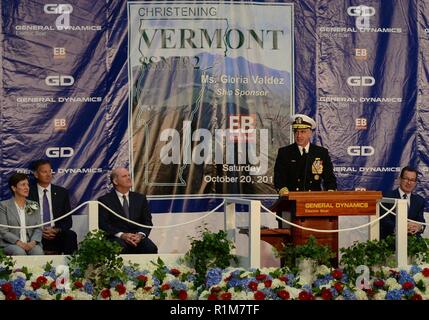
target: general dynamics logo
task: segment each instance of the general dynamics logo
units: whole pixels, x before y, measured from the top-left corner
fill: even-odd
[[[55,26],[49,25],[16,25],[15,30],[17,35],[23,35],[44,36],[47,31],[71,31],[75,32],[82,31],[98,31],[102,30],[101,25],[72,25],[70,19],[71,21],[71,15],[74,10],[72,5],[68,4],[59,4],[51,3],[43,5],[43,12],[48,15],[57,15],[55,22]]]
[[[373,97],[337,96],[320,96],[318,99],[319,102],[325,102],[348,103],[401,103],[403,98],[399,97]],[[376,84],[376,79],[371,76],[349,76],[345,81],[348,86],[352,88],[371,87]]]
[[[376,12],[375,8],[370,6],[361,5],[357,6],[351,6],[347,8],[347,15],[355,18],[355,26],[353,27],[342,26],[330,27],[319,27],[319,31],[322,33],[354,33],[358,32],[377,33],[402,33],[402,28],[394,28],[374,27],[371,19],[375,16]]]

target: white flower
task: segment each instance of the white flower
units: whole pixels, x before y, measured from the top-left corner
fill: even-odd
[[[320,265],[316,267],[316,269],[315,273],[319,275],[325,275],[331,273],[330,268],[326,267],[328,266],[322,265]]]
[[[27,200],[26,204],[24,209],[26,214],[30,215],[34,213],[37,209],[38,211],[39,206],[37,202]]]
[[[390,278],[386,280],[386,285],[388,286],[389,290],[393,290],[398,289],[398,290],[402,289],[402,286],[398,283],[396,279],[392,278]]]
[[[379,292],[374,295],[374,299],[377,300],[384,300],[386,295],[386,291],[382,290],[379,291]]]
[[[295,288],[294,287],[286,286],[284,290],[286,290],[290,295],[290,299],[296,299],[299,297],[299,293],[303,290]]]
[[[368,296],[367,296],[366,292],[360,289],[356,289],[355,294],[357,300],[368,300]]]
[[[126,294],[122,294],[122,295],[114,289],[110,289],[111,296],[110,299],[113,300],[125,300],[126,296]]]
[[[11,278],[11,280],[16,280],[17,278],[21,278],[26,279],[26,275],[24,273],[17,271],[19,272],[16,272],[12,273]]]
[[[5,300],[5,296],[0,290],[0,300]]]
[[[272,281],[271,288],[275,288],[282,287],[284,286],[284,282],[276,278],[277,279],[273,279]]]
[[[48,290],[41,288],[37,289],[36,291],[38,294],[41,300],[52,300],[55,298],[53,297],[52,297],[48,291]]]

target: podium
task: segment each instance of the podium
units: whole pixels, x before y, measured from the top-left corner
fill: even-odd
[[[271,206],[270,210],[277,213],[278,216],[284,217],[285,214],[291,217],[292,222],[300,226],[316,229],[327,230],[334,230],[338,229],[338,216],[375,216],[377,208],[377,201],[382,198],[382,193],[379,191],[310,191],[305,192],[290,192],[287,196],[281,197]],[[284,232],[288,237],[279,234],[280,239],[278,241],[288,242],[291,240],[293,244],[298,245],[305,244],[310,235],[314,236],[319,244],[328,245],[337,255],[334,264],[338,263],[338,233],[323,233],[305,230],[295,227],[291,227],[289,232]]]

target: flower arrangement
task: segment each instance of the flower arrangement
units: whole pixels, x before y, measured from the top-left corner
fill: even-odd
[[[336,269],[321,265],[315,268],[311,282],[306,283],[301,280],[301,272],[293,273],[287,268],[263,268],[259,269],[229,268],[212,268],[207,271],[204,285],[199,287],[195,285],[196,275],[195,271],[184,266],[168,266],[159,260],[152,264],[152,268],[142,268],[138,265],[127,265],[123,268],[125,275],[124,280],[112,279],[107,285],[99,287],[92,281],[82,276],[82,271],[78,269],[70,269],[70,278],[64,278],[61,270],[48,264],[44,267],[24,268],[15,268],[7,278],[0,279],[0,300],[167,300],[285,300],[429,300],[429,265],[412,265],[405,269],[383,267],[370,278],[368,286],[361,289],[343,269]]]
[[[24,208],[24,212],[29,215],[33,214],[35,212],[39,209],[39,207],[38,203],[30,200],[27,200]]]

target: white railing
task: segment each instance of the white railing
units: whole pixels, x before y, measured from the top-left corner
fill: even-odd
[[[226,231],[228,239],[236,243],[237,230],[236,221],[236,212],[235,208],[236,204],[248,206],[249,221],[248,246],[247,256],[239,256],[240,265],[244,267],[259,268],[261,264],[260,256],[261,222],[261,208],[272,214],[278,219],[294,227],[323,233],[330,232],[336,233],[349,231],[366,227],[369,227],[369,238],[372,240],[379,239],[379,221],[390,214],[395,214],[391,211],[396,208],[396,263],[398,267],[407,267],[407,200],[403,199],[384,198],[377,203],[376,215],[370,217],[370,222],[357,227],[333,230],[322,230],[302,227],[291,222],[283,219],[273,212],[261,205],[260,200],[249,200],[237,198],[225,198],[223,203],[201,217],[181,224],[165,226],[147,226],[145,227],[156,229],[179,227],[188,224],[197,222],[213,213],[223,205],[224,207],[224,230]],[[159,257],[167,262],[173,263],[177,263],[184,254],[157,254],[127,255],[122,255],[125,261],[129,261],[142,264],[147,263]],[[54,219],[57,221],[73,213],[83,206],[88,205],[88,225],[90,231],[98,229],[98,217],[99,205],[105,206],[97,201],[89,201],[82,204],[67,214],[60,218]],[[57,262],[61,264],[67,260],[65,256],[13,256],[18,265],[35,264],[42,264],[50,261]],[[379,217],[380,205],[387,212],[381,217]],[[393,204],[392,208],[385,208],[381,202],[386,203]],[[125,220],[127,219],[112,211],[106,207],[112,213]],[[131,223],[141,226],[143,225],[127,220]],[[30,226],[26,228],[33,228],[36,226]],[[12,226],[9,228],[21,228]],[[420,224],[428,225],[425,222]],[[49,222],[43,224],[51,224]]]
[[[237,230],[236,223],[236,218],[235,205],[238,204],[247,205],[249,208],[249,232],[248,253],[248,257],[240,257],[240,264],[245,267],[256,268],[260,268],[260,236],[261,222],[260,218],[261,210],[261,202],[257,200],[250,200],[234,198],[225,198],[224,213],[224,227],[228,237],[231,241],[236,242],[236,234]]]

